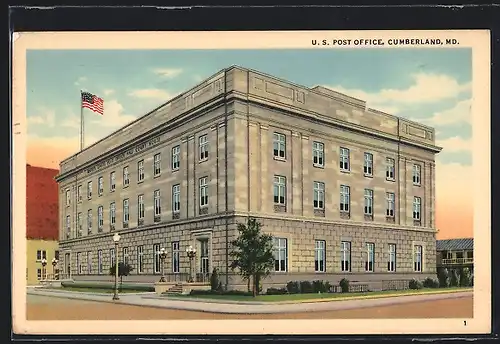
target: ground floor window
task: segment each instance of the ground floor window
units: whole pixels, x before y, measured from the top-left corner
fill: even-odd
[[[175,273],[179,273],[180,271],[180,245],[179,241],[176,241],[172,243],[172,272]]]
[[[275,267],[275,271],[278,272],[286,272],[287,270],[287,239],[283,238],[274,238],[274,247]]]
[[[326,241],[322,240],[316,240],[315,243],[315,272],[325,272],[326,270]]]
[[[154,258],[153,263],[153,272],[156,274],[160,273],[160,264],[161,266],[160,259],[160,244],[154,244],[153,247],[153,254]]]
[[[341,271],[344,272],[349,272],[351,268],[351,243],[346,241],[342,241],[344,242],[341,242]]]

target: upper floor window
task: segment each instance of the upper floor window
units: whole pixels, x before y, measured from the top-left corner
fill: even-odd
[[[127,166],[123,168],[123,185],[124,187],[128,186],[130,182],[129,175],[129,170],[128,166]]]
[[[70,206],[71,202],[71,193],[70,189],[67,189],[66,192],[66,206]]]
[[[71,220],[70,215],[67,215],[66,218],[66,230],[69,232],[71,229]]]
[[[313,166],[322,167],[324,167],[324,145],[323,143],[314,141],[313,144]]]
[[[78,185],[77,190],[77,196],[78,202],[81,202],[82,200],[82,185]]]
[[[386,199],[387,203],[386,210],[386,216],[390,217],[394,217],[395,211],[395,194],[390,192],[389,192],[387,193],[386,194]]]
[[[159,176],[161,173],[161,157],[160,153],[154,155],[154,167],[153,165],[154,171],[154,176]]]
[[[340,188],[340,211],[343,212],[349,212],[350,210],[350,187],[345,185],[341,185]]]
[[[367,176],[373,176],[373,154],[364,152],[364,175]]]
[[[116,222],[116,207],[115,202],[111,202],[113,203],[110,203],[110,222],[113,226]]]
[[[82,212],[79,212],[77,215],[77,220],[78,232],[78,236],[80,236],[83,228],[83,216]]]
[[[414,165],[413,166],[413,184],[418,186],[421,185],[421,166],[417,164],[416,164]]]
[[[161,215],[161,205],[160,190],[155,190],[154,193],[154,213],[155,217]]]
[[[101,196],[103,193],[103,178],[101,175],[98,179],[98,196]]]
[[[322,182],[316,182],[316,180],[313,184],[313,203],[314,209],[324,209],[325,184]]]
[[[140,160],[138,163],[137,167],[138,173],[137,180],[138,182],[142,182],[144,179],[144,160]]]
[[[91,234],[92,230],[92,210],[90,209],[89,208],[87,216],[88,230],[88,234]]]
[[[373,190],[369,189],[365,189],[364,192],[364,214],[372,216],[373,214]]]
[[[138,216],[139,220],[143,219],[145,215],[144,198],[144,196],[143,195],[139,195],[138,198]]]
[[[129,211],[129,199],[124,199],[123,202],[123,222],[128,224],[130,216]]]
[[[392,158],[386,158],[386,179],[391,181],[395,180],[395,160]]]
[[[340,160],[339,158],[340,164],[340,170],[343,171],[350,171],[350,153],[349,149],[341,147],[340,150]]]
[[[115,191],[116,185],[116,175],[115,171],[112,171],[110,174],[110,190],[111,192]]]
[[[175,214],[176,213],[180,211],[180,186],[181,185],[177,184],[172,187],[172,210]]]
[[[98,209],[98,229],[101,230],[102,230],[104,222],[103,217],[103,206],[99,206]]]
[[[207,135],[203,135],[199,137],[199,147],[200,161],[203,161],[208,159],[209,152],[208,145],[208,137]]]
[[[419,197],[414,197],[413,204],[413,219],[419,221],[421,218],[421,198]]]
[[[199,179],[200,195],[200,207],[203,207],[208,206],[208,179],[207,177],[203,177]]]
[[[274,203],[276,204],[285,205],[286,203],[286,177],[282,176],[274,176]]]
[[[180,168],[180,146],[176,146],[172,148],[172,170],[176,170]]]
[[[92,197],[92,181],[89,181],[87,184],[87,198],[90,200]]]
[[[273,137],[273,151],[274,157],[285,159],[286,157],[286,136],[283,134],[274,132]]]

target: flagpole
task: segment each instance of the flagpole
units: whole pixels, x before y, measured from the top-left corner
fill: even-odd
[[[80,136],[80,151],[82,151],[84,146],[84,124],[83,107],[82,98],[83,94],[81,89],[80,91],[80,101],[81,117]]]

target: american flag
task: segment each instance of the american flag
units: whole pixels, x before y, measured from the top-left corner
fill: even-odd
[[[82,104],[82,108],[88,108],[93,111],[103,115],[103,109],[104,103],[103,99],[95,95],[88,92],[82,92],[81,96]]]

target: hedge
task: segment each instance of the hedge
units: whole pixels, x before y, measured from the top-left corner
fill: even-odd
[[[98,289],[110,289],[110,290],[114,289],[114,283],[103,283],[87,282],[89,283],[81,282],[61,282],[61,286],[65,288],[75,288]],[[135,291],[154,292],[155,290],[154,286],[146,285],[118,284],[119,290],[131,290]]]

